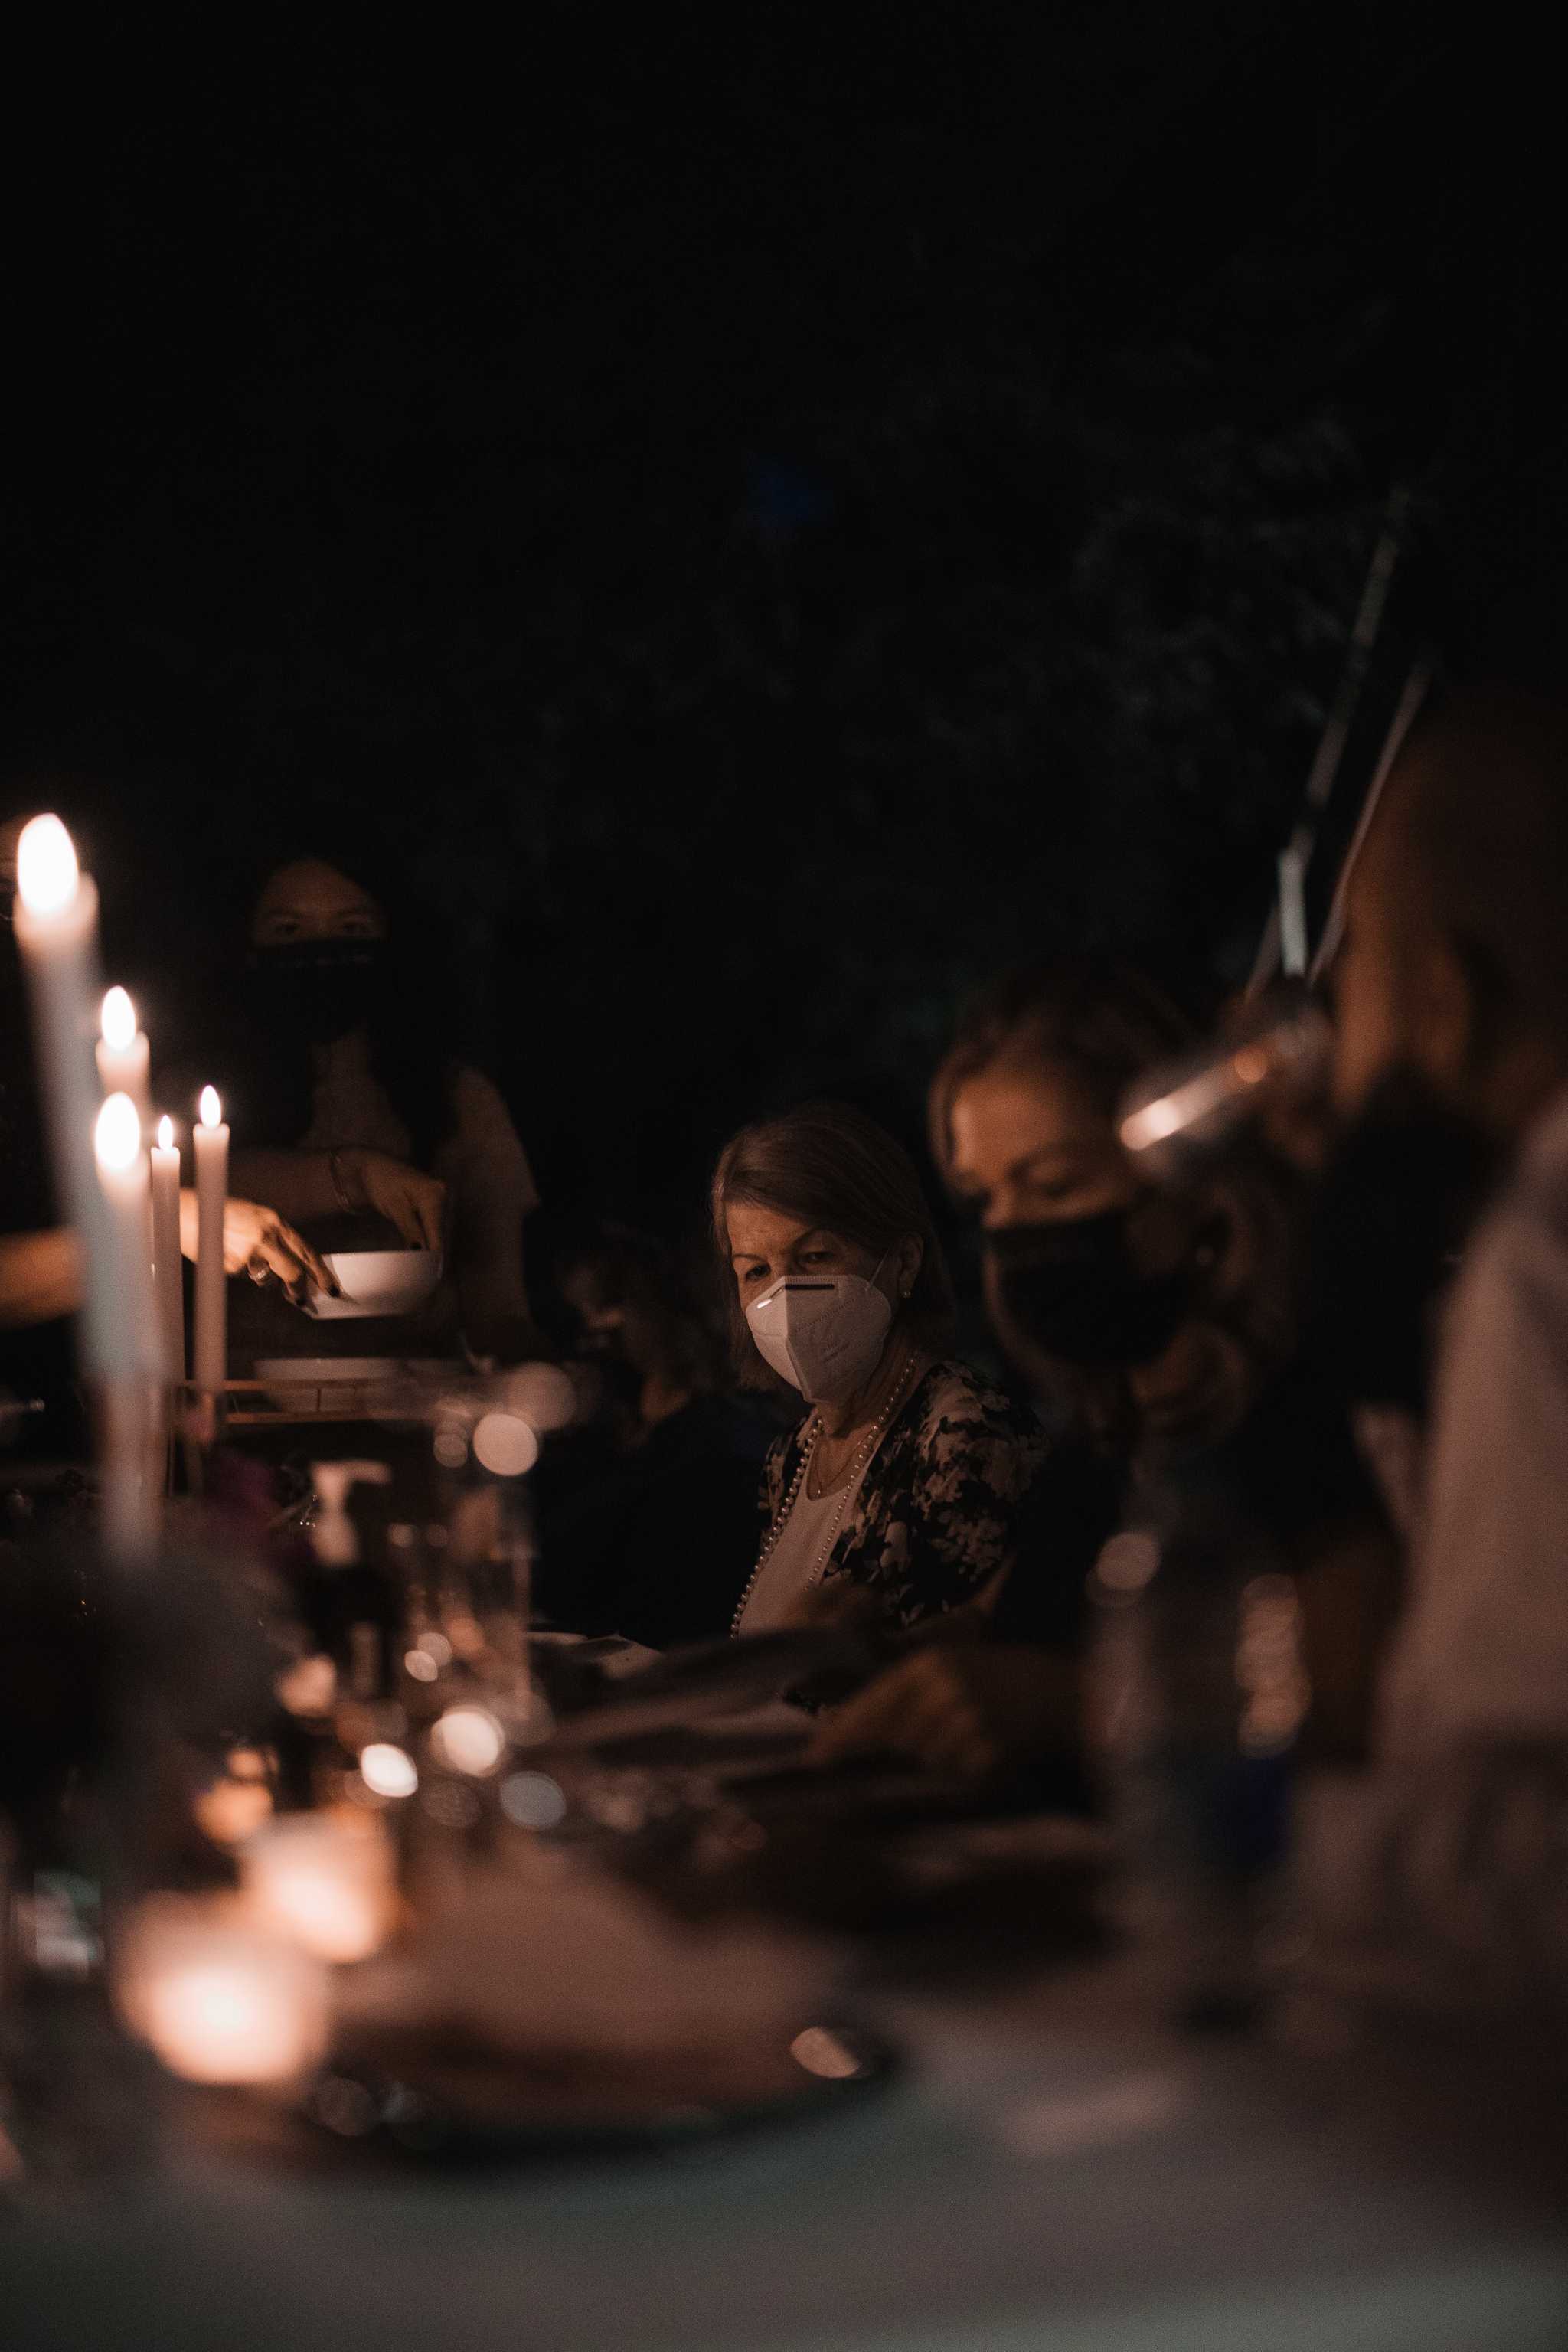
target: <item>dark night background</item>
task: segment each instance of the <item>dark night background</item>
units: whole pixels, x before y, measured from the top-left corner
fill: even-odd
[[[1471,11],[1098,0],[1098,5],[718,11],[539,5],[484,38],[433,17],[406,44],[366,11],[304,25],[190,14],[14,56],[5,109],[8,231],[5,790],[13,807],[52,801],[78,825],[105,890],[108,944],[166,1059],[215,994],[220,909],[254,857],[344,816],[415,862],[433,918],[448,928],[471,1040],[505,1086],[549,1204],[595,1202],[665,1228],[689,1222],[723,1131],[760,1105],[825,1088],[850,1093],[917,1135],[923,1084],[960,994],[1000,960],[1064,940],[1128,946],[1214,987],[1246,971],[1392,483],[1415,494],[1413,593],[1461,646],[1551,599],[1560,232],[1552,73]]]

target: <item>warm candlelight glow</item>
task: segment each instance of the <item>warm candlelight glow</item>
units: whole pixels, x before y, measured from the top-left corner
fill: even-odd
[[[527,1422],[519,1415],[495,1410],[481,1416],[472,1434],[472,1450],[480,1465],[499,1477],[521,1476],[532,1469],[539,1457],[539,1440]]]
[[[430,1734],[431,1746],[439,1761],[449,1769],[479,1778],[495,1769],[505,1751],[505,1735],[500,1723],[486,1708],[466,1705],[449,1708],[437,1722]]]
[[[174,1148],[174,1129],[172,1118],[167,1115],[163,1115],[160,1119],[157,1131],[158,1149],[167,1151]]]
[[[240,1857],[242,1882],[257,1916],[270,1929],[281,1933],[325,1961],[346,1964],[369,1957],[384,1939],[394,1920],[391,1847],[379,1822],[362,1814],[317,1813],[279,1817],[262,1827],[247,1842]]]
[[[33,916],[45,917],[60,913],[75,900],[79,884],[79,865],[68,831],[58,816],[45,814],[29,821],[19,836],[16,856],[17,888],[24,906]]]
[[[199,1827],[213,1843],[221,1846],[234,1846],[255,1834],[270,1818],[274,1807],[271,1792],[264,1781],[224,1776],[198,1794],[192,1806]]]
[[[365,1813],[285,1813],[248,1838],[240,1856],[240,1879],[259,1920],[322,1960],[369,1959],[393,1924],[393,1853],[383,1827]]]
[[[268,1934],[246,1918],[237,1898],[151,1898],[128,1923],[118,1969],[117,1998],[127,2024],[174,2073],[195,2082],[216,2084],[287,2083],[305,2075],[324,2055],[327,2039],[326,1975],[321,1963],[287,1940]]]
[[[388,1799],[400,1799],[411,1796],[418,1787],[418,1773],[414,1761],[404,1749],[390,1742],[375,1742],[362,1749],[359,1761],[361,1774],[366,1787],[375,1795]]]
[[[125,988],[116,985],[108,991],[103,1000],[100,1017],[101,1034],[105,1044],[114,1051],[122,1052],[132,1047],[137,1030],[136,1015],[132,1001]]]
[[[95,1150],[100,1170],[115,1172],[132,1169],[141,1150],[141,1121],[134,1104],[127,1094],[118,1092],[110,1096],[100,1111],[95,1129]]]
[[[535,1361],[519,1367],[506,1377],[504,1394],[507,1405],[523,1417],[534,1432],[542,1433],[564,1427],[575,1419],[578,1410],[578,1395],[571,1376],[559,1366]]]
[[[1165,1139],[1181,1129],[1183,1119],[1174,1097],[1162,1097],[1143,1107],[1122,1120],[1120,1130],[1120,1139],[1126,1150],[1139,1151]]]
[[[798,2034],[790,2044],[792,2057],[808,2073],[825,2079],[851,2079],[864,2071],[864,2063],[840,2037],[821,2027],[812,2027]]]
[[[202,1089],[199,1106],[199,1116],[201,1124],[209,1129],[216,1129],[222,1122],[222,1109],[221,1099],[216,1090],[209,1085]]]

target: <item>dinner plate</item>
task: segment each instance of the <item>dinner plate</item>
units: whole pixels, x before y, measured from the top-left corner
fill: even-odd
[[[552,1743],[564,1747],[598,1746],[717,1717],[729,1717],[767,1706],[795,1686],[826,1673],[864,1681],[878,1663],[878,1654],[858,1635],[835,1628],[789,1629],[687,1645],[655,1656],[633,1670],[601,1676],[597,1687],[586,1687],[579,1706],[560,1716],[552,1728]]]
[[[308,2118],[326,2133],[383,2144],[413,2158],[460,2162],[516,2162],[556,2155],[624,2155],[663,2150],[853,2110],[893,2081],[900,2062],[891,2043],[855,2024],[836,2021],[805,2024],[791,2039],[714,2052],[664,2053],[640,2060],[584,2053],[526,2061],[468,2045],[391,2037],[344,2050],[315,2084],[304,2105]]]

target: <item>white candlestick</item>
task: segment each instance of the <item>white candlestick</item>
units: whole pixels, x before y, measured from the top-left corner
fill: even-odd
[[[95,1051],[104,1097],[121,1091],[131,1097],[145,1131],[150,1117],[149,1076],[149,1046],[146,1035],[138,1028],[133,1003],[123,987],[112,987],[105,993],[100,1010],[100,1035]]]
[[[181,1154],[174,1140],[173,1122],[165,1116],[159,1123],[158,1140],[150,1156],[153,1217],[153,1268],[159,1320],[163,1338],[166,1378],[177,1383],[185,1377],[185,1339],[180,1224]]]
[[[89,1278],[112,1295],[135,1342],[136,1358],[130,1371],[118,1373],[102,1383],[102,1519],[106,1548],[121,1559],[144,1555],[155,1542],[159,1506],[150,1462],[149,1373],[155,1370],[161,1337],[153,1305],[150,1253],[149,1173],[135,1107],[128,1096],[118,1092],[104,1102],[95,1124],[94,1139],[99,1181],[114,1245],[102,1268],[91,1266]]]
[[[41,1096],[62,1215],[80,1235],[87,1268],[81,1329],[85,1371],[92,1379],[112,1379],[134,1371],[137,1340],[116,1295],[115,1244],[94,1161],[94,1129],[102,1095],[92,1051],[101,989],[98,964],[97,892],[90,877],[79,874],[71,838],[58,816],[33,818],[18,839],[15,929],[32,1003]]]
[[[220,1098],[210,1086],[202,1091],[199,1118],[194,1130],[198,1221],[198,1249],[195,1289],[194,1381],[198,1390],[208,1395],[221,1392],[226,1374],[226,1308],[223,1246],[224,1214],[226,1197],[229,1129],[222,1121]]]

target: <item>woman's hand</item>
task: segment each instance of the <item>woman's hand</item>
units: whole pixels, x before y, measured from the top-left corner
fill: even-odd
[[[256,1202],[229,1197],[225,1203],[223,1251],[226,1276],[247,1271],[258,1284],[277,1278],[294,1305],[301,1304],[311,1286],[335,1296],[341,1288],[321,1257],[299,1234],[270,1209]],[[197,1254],[198,1219],[196,1194],[183,1189],[179,1199],[182,1254],[194,1261]]]
[[[80,1307],[83,1286],[82,1252],[76,1234],[68,1227],[0,1235],[0,1329],[37,1324],[74,1312]]]
[[[1074,1744],[1078,1736],[1078,1675],[1075,1664],[1056,1654],[1018,1645],[965,1643],[924,1648],[885,1671],[853,1698],[823,1717],[807,1750],[807,1761],[828,1764],[849,1755],[886,1750],[913,1758],[926,1767],[969,1780],[984,1780],[1044,1747]]]
[[[443,1181],[384,1153],[358,1148],[342,1150],[334,1156],[353,1205],[373,1212],[392,1223],[408,1246],[440,1251],[447,1187]]]

